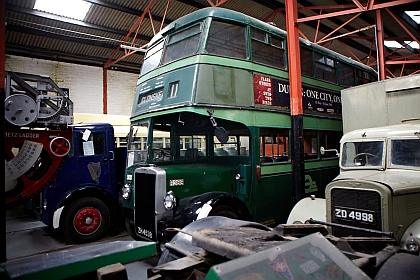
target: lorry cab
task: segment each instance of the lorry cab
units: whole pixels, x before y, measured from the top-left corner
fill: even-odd
[[[287,223],[302,223],[311,217],[331,226],[330,233],[337,237],[352,236],[367,236],[389,235],[395,237],[402,247],[415,246],[418,250],[420,243],[420,208],[418,202],[420,198],[420,123],[419,119],[405,121],[401,124],[355,130],[345,134],[340,141],[340,174],[327,185],[325,201],[319,198],[303,199],[294,207],[289,216]]]
[[[69,126],[72,131],[70,144],[71,148],[66,158],[51,181],[46,185],[38,199],[34,199],[42,221],[47,225],[56,228],[61,228],[68,239],[77,242],[90,242],[103,236],[111,223],[115,220],[118,209],[118,192],[122,186],[126,148],[116,148],[114,140],[114,134],[112,125],[107,123],[96,123],[94,124],[78,124]],[[119,183],[120,187],[116,187]]]
[[[420,196],[420,120],[410,120],[398,125],[356,130],[345,134],[341,140],[340,165],[340,174],[326,188],[326,198],[327,222],[339,223],[339,224],[389,232],[393,232],[397,240],[401,240],[405,233],[413,237],[420,237],[420,229],[419,225],[420,211],[418,204]],[[341,228],[333,228],[332,233],[337,236],[359,235],[363,233]]]

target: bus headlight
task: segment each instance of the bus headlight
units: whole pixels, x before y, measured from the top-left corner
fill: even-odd
[[[164,197],[164,206],[166,210],[172,210],[176,205],[176,197],[172,191],[169,191]]]
[[[123,186],[122,191],[122,198],[126,200],[128,200],[130,198],[131,194],[131,189],[130,185],[127,184]]]

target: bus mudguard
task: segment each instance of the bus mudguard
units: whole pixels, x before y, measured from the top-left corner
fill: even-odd
[[[177,212],[172,223],[178,227],[182,227],[194,221],[210,216],[230,216],[234,215],[234,218],[245,220],[251,220],[251,216],[244,202],[235,196],[231,194],[223,192],[212,192],[206,193],[197,196],[181,199]]]

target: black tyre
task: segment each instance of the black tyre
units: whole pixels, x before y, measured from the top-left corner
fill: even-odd
[[[234,219],[241,219],[241,215],[232,207],[227,205],[219,205],[215,207],[210,211],[209,216],[221,216]]]
[[[64,209],[61,221],[61,226],[64,236],[72,242],[79,243],[86,243],[96,241],[105,236],[110,224],[110,213],[108,208],[104,202],[99,199],[91,197],[85,197],[76,200],[66,207]]]
[[[409,279],[411,280],[420,279],[420,256],[408,254],[409,253],[397,253],[397,254],[388,259],[383,265],[379,271],[376,275],[375,280],[398,279]]]

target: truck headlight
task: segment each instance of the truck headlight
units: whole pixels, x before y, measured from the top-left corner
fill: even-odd
[[[172,191],[170,191],[166,193],[164,197],[164,206],[166,210],[172,210],[176,205],[176,197]]]
[[[411,252],[416,253],[418,253],[419,249],[419,245],[417,241],[413,236],[412,238],[408,239],[405,245],[406,249]]]
[[[128,200],[130,198],[131,194],[131,189],[130,185],[127,184],[123,186],[122,191],[122,198],[126,200]]]

